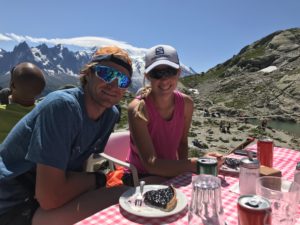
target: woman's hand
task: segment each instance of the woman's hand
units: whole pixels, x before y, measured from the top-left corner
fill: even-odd
[[[223,155],[217,152],[209,152],[205,154],[204,157],[216,158],[217,160],[218,165],[218,169],[221,169],[219,168],[223,165],[224,161]]]

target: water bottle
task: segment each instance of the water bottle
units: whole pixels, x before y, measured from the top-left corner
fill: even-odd
[[[259,176],[259,170],[260,164],[258,160],[257,159],[249,158],[242,158],[240,162],[240,166],[239,183],[240,195],[244,195],[255,194],[256,192],[256,180]]]

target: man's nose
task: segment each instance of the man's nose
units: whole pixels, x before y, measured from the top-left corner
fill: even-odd
[[[115,79],[111,82],[109,84],[111,87],[118,88],[118,79],[117,78]]]

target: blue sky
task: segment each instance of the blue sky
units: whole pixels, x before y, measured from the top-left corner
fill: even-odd
[[[110,39],[139,48],[148,48],[158,44],[168,44],[174,46],[178,51],[181,62],[199,72],[205,71],[210,68],[229,59],[243,47],[275,31],[296,27],[300,27],[300,0],[294,0],[157,0],[112,0],[108,1],[100,0],[50,0],[46,1],[40,0],[28,0],[24,1],[14,0],[0,1],[0,48],[11,51],[17,40],[31,39],[38,43],[44,40],[48,44],[56,40],[72,41],[76,41],[79,36],[81,41],[87,37],[97,37],[104,42]]]

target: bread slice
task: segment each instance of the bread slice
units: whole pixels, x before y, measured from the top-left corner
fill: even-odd
[[[148,205],[159,209],[167,212],[171,211],[175,208],[177,203],[176,192],[175,188],[171,185],[166,188],[155,190],[148,191],[143,195],[144,197],[144,202]]]

